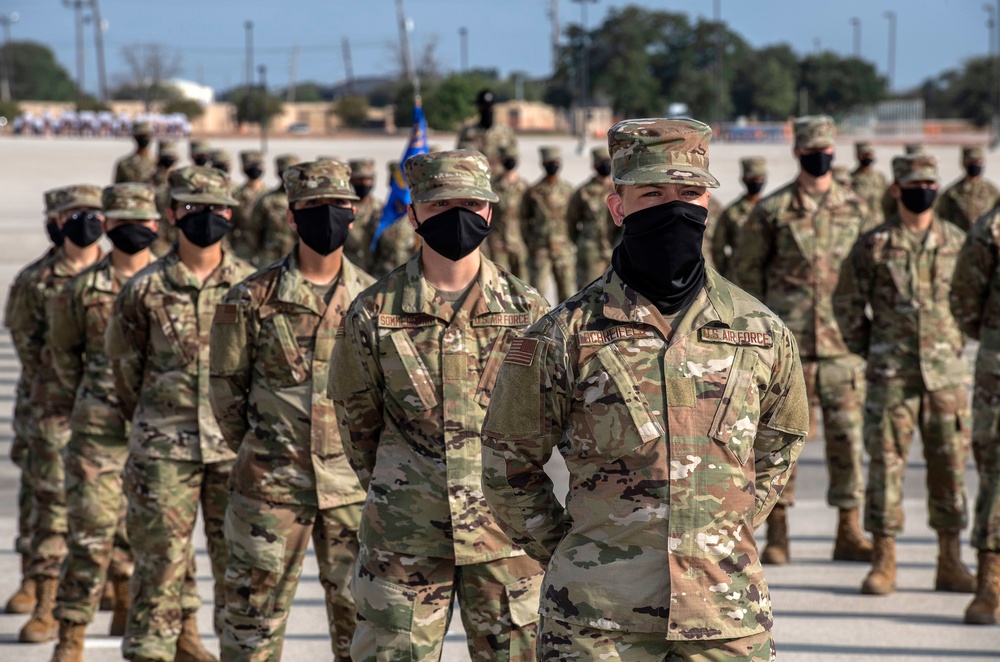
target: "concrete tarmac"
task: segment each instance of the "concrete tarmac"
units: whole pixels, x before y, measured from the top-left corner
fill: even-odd
[[[798,502],[790,515],[793,563],[785,567],[766,567],[775,616],[774,632],[779,660],[793,662],[851,660],[1000,660],[1000,626],[977,627],[962,625],[962,613],[972,596],[933,592],[936,546],[934,532],[927,527],[925,464],[918,442],[911,451],[906,482],[906,531],[898,543],[899,572],[897,593],[886,597],[861,596],[858,590],[868,568],[864,563],[830,562],[837,512],[825,504],[826,474],[821,437],[808,443],[799,464]],[[16,271],[45,250],[46,242],[42,228],[42,191],[70,183],[108,184],[115,160],[131,151],[127,140],[0,137],[0,291],[4,296]],[[9,461],[11,410],[19,366],[8,336],[0,333],[0,600],[6,600],[19,580],[19,558],[12,550],[16,526],[17,469]],[[331,659],[324,603],[314,558],[310,552],[289,620],[284,659]],[[725,204],[739,195],[739,158],[750,155],[766,156],[770,173],[767,190],[773,190],[793,177],[797,169],[787,144],[717,144],[712,147],[711,169],[724,185],[716,193]],[[268,157],[289,151],[308,159],[320,154],[376,158],[378,170],[377,194],[384,197],[386,190],[385,163],[402,155],[405,139],[380,137],[343,139],[272,139]],[[583,154],[576,154],[576,140],[567,138],[525,137],[520,140],[522,175],[533,182],[541,175],[537,146],[551,143],[563,147],[565,177],[576,186],[589,177],[589,149],[598,143],[592,140]],[[0,614],[0,661],[44,662],[50,659],[53,644],[29,645],[16,643],[18,631],[28,617]],[[87,662],[120,660],[119,639],[106,636],[111,614],[101,612],[87,633]],[[469,660],[457,607],[442,658],[448,662]],[[959,177],[958,147],[932,147],[939,158],[944,184]],[[211,600],[211,581],[203,534],[196,537],[199,589],[204,598]],[[217,650],[218,643],[212,634],[210,607],[204,605],[198,618],[209,649]],[[212,144],[236,152],[260,145],[255,140],[217,140]],[[558,490],[565,491],[565,470],[558,458],[549,465]],[[887,173],[896,147],[878,147],[878,167]],[[971,458],[965,475],[971,504],[977,484]],[[845,140],[839,146],[839,163],[853,162],[853,146]],[[974,571],[975,555],[963,534],[963,559]],[[429,143],[449,147],[454,144],[454,135],[432,135]],[[267,181],[274,184],[273,163],[268,163]]]

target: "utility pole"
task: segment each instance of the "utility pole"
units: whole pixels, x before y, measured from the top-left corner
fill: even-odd
[[[589,54],[588,5],[595,3],[599,0],[572,0],[572,2],[580,4],[581,8],[580,80],[580,103],[581,119],[579,140],[577,152],[582,154],[585,148],[590,106],[589,97]]]
[[[889,10],[884,12],[884,16],[889,22],[887,75],[889,91],[892,91],[894,83],[894,78],[896,51],[896,24],[897,16],[895,11]]]
[[[92,12],[92,18],[95,28],[95,46],[97,61],[98,85],[99,98],[102,102],[107,100],[108,96],[105,61],[103,34],[107,27],[106,23],[102,20],[99,5],[99,0],[91,0]]]
[[[468,69],[468,29],[464,26],[459,28],[460,44],[460,56],[461,70],[464,74]]]
[[[247,20],[245,23],[245,44],[246,50],[245,61],[245,81],[246,93],[249,94],[252,87],[253,79],[253,21]]]
[[[725,37],[724,28],[721,15],[721,0],[714,0],[714,21],[716,25],[716,84],[717,82],[714,125],[715,124],[721,136],[721,125],[723,118],[724,110],[725,86],[724,77]]]
[[[291,58],[288,88],[286,94],[286,103],[294,103],[296,92],[296,84],[298,63],[299,59],[300,47],[296,44],[293,48]]]
[[[853,27],[853,54],[855,58],[860,59],[861,57],[861,20],[855,16],[848,20]]]
[[[0,16],[0,23],[3,27],[4,36],[2,65],[3,65],[2,76],[0,79],[0,100],[5,101],[11,101],[12,97],[11,92],[13,72],[11,53],[11,46],[10,25],[19,21],[19,15],[16,11],[6,15]]]
[[[410,81],[414,88],[415,92],[417,87],[416,76],[413,68],[409,44],[409,28],[403,4],[403,0],[396,0],[396,5],[400,44],[402,68],[405,78]]]
[[[345,69],[346,80],[349,94],[353,96],[356,94],[353,69],[352,63],[350,43],[348,37],[342,37],[342,43],[343,57]]]
[[[84,38],[83,29],[84,23],[83,8],[91,4],[90,0],[63,0],[64,7],[75,9],[77,74],[76,89],[76,103],[78,108],[82,98],[84,82],[85,63],[84,50]]]
[[[267,131],[269,119],[268,120],[267,105],[268,98],[266,76],[266,66],[262,64],[258,66],[258,70],[260,82],[261,99],[260,114],[260,122],[261,152],[267,155]]]
[[[551,32],[552,64],[552,71],[554,75],[559,65],[559,50],[560,30],[558,8],[559,10],[559,0],[551,0],[550,6]]]

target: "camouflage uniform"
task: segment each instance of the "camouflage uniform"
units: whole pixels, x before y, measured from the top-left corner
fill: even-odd
[[[979,176],[974,177],[966,175],[947,189],[937,198],[936,211],[939,217],[952,223],[967,233],[976,221],[995,207],[1000,199],[1000,190],[991,182]],[[981,147],[967,147],[962,148],[962,161],[965,166],[971,161],[983,161],[983,151]]]
[[[871,215],[871,222],[873,226],[881,224],[884,219],[882,211],[882,199],[886,193],[888,184],[884,174],[874,169],[871,165],[867,166],[860,165],[851,173],[851,187],[854,193],[865,202]],[[859,161],[864,158],[870,158],[874,159],[875,155],[874,147],[868,142],[856,142],[856,156]]]
[[[232,160],[230,152],[226,150],[218,148],[216,148],[210,151],[210,157],[211,167],[222,171],[229,175],[231,174]]]
[[[897,207],[896,199],[892,197],[887,187],[881,199],[882,214],[881,218],[884,219],[889,217],[896,213]],[[913,142],[904,144],[904,155],[920,155],[927,154],[927,149],[925,144],[920,142]],[[873,222],[876,214],[872,213]],[[940,195],[938,201],[940,204]]]
[[[222,582],[227,560],[222,523],[227,501],[227,482],[235,455],[223,440],[209,402],[209,337],[216,306],[231,287],[252,273],[252,267],[225,252],[218,268],[202,284],[173,251],[131,278],[117,296],[106,336],[106,353],[111,362],[122,411],[132,425],[124,474],[124,489],[128,498],[127,525],[136,561],[128,628],[122,647],[126,658],[140,657],[156,660],[173,660],[183,618],[193,618],[201,601],[185,595],[183,588],[193,549],[191,539],[200,503],[203,511],[212,574],[215,580],[215,631],[221,630]],[[224,173],[209,168],[189,167],[171,172],[172,197],[176,202],[234,205]]]
[[[557,177],[555,182],[549,182],[544,175],[541,180],[529,188],[522,198],[520,214],[522,231],[528,254],[529,280],[532,286],[540,290],[546,286],[550,272],[555,280],[558,300],[562,301],[572,294],[576,280],[573,258],[573,246],[569,239],[566,218],[566,212],[573,189],[568,182]],[[560,150],[555,147],[541,147],[542,163],[561,160]]]
[[[156,192],[156,208],[162,220],[159,224],[158,235],[151,248],[155,256],[161,256],[167,253],[176,241],[177,237],[177,230],[173,225],[166,221],[166,211],[170,204],[169,174],[179,159],[179,154],[175,141],[160,139],[158,149],[158,158],[169,157],[174,159],[174,164],[169,167],[160,166],[158,159],[157,169],[150,181]]]
[[[156,164],[145,152],[145,148],[141,148],[131,155],[120,160],[115,164],[114,183],[124,183],[128,182],[147,183],[151,180],[156,171]],[[150,139],[152,131],[148,122],[138,122],[134,125],[132,133],[133,137],[142,137]]]
[[[203,165],[211,168],[211,155],[212,149],[207,141],[203,140],[191,140],[189,144],[189,155],[194,165],[199,165],[196,161],[204,159]]]
[[[517,149],[517,139],[512,129],[505,124],[495,123],[485,129],[476,121],[463,126],[459,133],[456,149],[474,149],[485,155],[490,163],[491,171],[495,174],[503,172],[501,151],[508,148]]]
[[[611,270],[563,303],[514,342],[503,361],[483,428],[483,487],[491,509],[511,538],[547,567],[541,598],[540,659],[600,659],[599,654],[641,646],[621,659],[673,659],[713,647],[731,654],[710,659],[772,660],[770,602],[752,531],[772,508],[801,449],[808,422],[805,390],[794,337],[776,316],[709,268],[704,285],[690,304],[670,320]],[[648,120],[624,120],[609,131],[616,183],[719,185],[706,169],[710,127],[692,120]],[[557,445],[569,469],[569,495],[565,509],[553,498],[551,481],[542,468]],[[739,639],[712,647],[703,640]],[[632,161],[637,153],[646,158],[643,166]],[[654,155],[662,160],[650,169]]]
[[[528,183],[520,177],[516,170],[506,170],[502,173],[494,174],[491,179],[491,187],[499,199],[493,206],[493,215],[491,223],[493,229],[486,239],[491,261],[522,280],[527,278],[525,262],[526,256],[526,249],[522,235],[522,224],[520,215],[522,200],[529,187]],[[502,147],[500,154],[502,159],[518,159],[517,147]]]
[[[350,307],[332,357],[330,393],[336,407],[346,454],[368,494],[360,529],[361,551],[351,587],[358,609],[358,627],[352,647],[353,660],[422,660],[439,658],[451,610],[452,597],[457,591],[472,659],[533,660],[538,591],[542,569],[500,531],[482,496],[480,430],[500,361],[515,335],[541,316],[546,303],[534,290],[482,258],[479,275],[459,303],[446,301],[424,277],[420,251],[407,264],[361,294]],[[413,156],[405,164],[414,203],[433,197],[496,199],[489,191],[488,166],[483,156],[469,150]]]
[[[862,467],[862,404],[864,400],[864,361],[845,345],[833,315],[832,298],[841,265],[860,233],[869,227],[868,209],[860,199],[834,181],[824,196],[817,202],[794,181],[759,202],[743,229],[732,272],[737,284],[766,304],[790,327],[798,342],[811,404],[818,401],[822,410],[826,442],[826,456],[830,481],[827,497],[829,505],[854,512],[863,502],[864,486]],[[796,143],[806,148],[833,144],[833,120],[805,117],[796,122]],[[779,505],[794,504],[794,479],[790,480]]]
[[[710,198],[707,206],[708,212],[706,220],[706,229],[703,239],[702,252],[707,266],[715,268],[712,255],[711,248],[718,223],[724,210],[724,208],[718,200],[713,197]]]
[[[238,240],[233,242],[233,251],[238,257],[258,266],[267,266],[286,255],[294,245],[297,239],[297,235],[287,222],[285,213],[288,209],[288,200],[283,184],[259,197]],[[299,162],[299,157],[292,155],[283,155],[276,158],[276,169],[280,177],[284,169]]]
[[[232,196],[239,204],[233,208],[232,224],[234,228],[227,238],[231,246],[242,248],[242,237],[256,203],[265,192],[263,178],[250,179],[234,189]],[[247,150],[240,152],[241,165],[244,172],[252,167],[263,168],[263,154],[258,150]],[[245,260],[249,260],[253,256],[242,253],[237,256]]]
[[[569,239],[576,246],[576,279],[577,289],[581,289],[587,284],[602,275],[609,265],[615,236],[617,230],[606,202],[607,197],[614,192],[614,187],[609,177],[602,178],[596,175],[573,192],[567,208],[566,221]],[[610,157],[605,146],[592,150],[592,162],[595,167],[602,162],[610,162]]]
[[[225,581],[226,610],[221,638],[225,660],[279,660],[285,627],[310,537],[314,542],[326,599],[333,652],[340,659],[347,659],[355,624],[355,607],[347,586],[357,553],[357,530],[365,494],[344,455],[332,402],[326,395],[331,354],[341,319],[354,298],[375,281],[345,259],[327,300],[299,273],[297,248],[284,259],[231,289],[218,309],[212,331],[211,368],[211,403],[224,438],[238,454],[231,476],[232,494],[226,516],[226,541],[230,551]],[[291,203],[319,197],[353,198],[346,164],[320,161],[287,168],[284,179]]]
[[[759,193],[754,196],[747,193],[725,208],[720,216],[710,241],[712,264],[719,273],[733,281],[732,265],[735,260],[735,252],[740,243],[740,236],[744,225],[760,197]],[[748,157],[741,159],[742,181],[766,179],[767,173],[764,157]]]

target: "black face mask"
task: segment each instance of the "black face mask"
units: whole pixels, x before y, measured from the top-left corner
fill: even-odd
[[[222,164],[213,164],[213,166],[212,167],[223,172],[228,174],[230,169],[228,165]]]
[[[815,177],[821,177],[829,172],[833,161],[833,154],[829,154],[824,152],[813,152],[815,153],[804,154],[800,156],[799,161],[801,166],[804,171]]]
[[[507,158],[503,160],[502,164],[507,171],[511,171],[517,168],[518,164],[517,159],[513,158]]]
[[[353,185],[356,194],[359,198],[363,199],[369,196],[373,188],[373,185],[367,184],[357,183]]]
[[[601,177],[606,177],[610,175],[612,170],[611,162],[604,161],[595,165],[595,172]]]
[[[867,167],[871,166],[874,162],[874,158],[862,158],[858,161],[862,167]]]
[[[161,168],[168,169],[172,167],[176,163],[176,159],[172,157],[160,157],[158,160],[158,166]]]
[[[743,181],[746,188],[748,196],[758,195],[762,190],[766,183],[762,181]]]
[[[106,234],[115,248],[129,255],[133,255],[149,247],[157,237],[157,233],[148,227],[133,223],[128,223],[114,227]]]
[[[62,246],[64,242],[64,239],[62,231],[55,220],[51,220],[46,223],[46,232],[54,246]]]
[[[915,214],[919,214],[924,212],[931,208],[937,196],[937,190],[928,188],[917,187],[919,188],[900,188],[901,195],[900,200],[905,208]]]
[[[550,163],[552,162],[543,164],[543,168],[548,176],[552,176],[556,175],[559,171],[561,167],[561,163]]]
[[[198,155],[193,157],[192,158],[193,163],[198,166],[205,166],[209,160],[207,156]]]
[[[968,176],[973,177],[977,177],[983,174],[984,167],[979,164],[969,164],[965,169]]]
[[[431,217],[419,224],[415,232],[424,240],[429,247],[449,260],[456,261],[470,254],[480,246],[492,229],[491,225],[477,213],[461,207],[454,207],[442,213]]]
[[[145,149],[150,143],[152,139],[148,136],[135,136],[135,141],[139,149]]]
[[[94,212],[75,212],[62,226],[62,235],[67,238],[74,244],[82,248],[89,246],[98,240],[103,233],[100,219]]]
[[[262,176],[263,172],[260,166],[252,166],[244,169],[244,174],[251,180],[257,180]]]
[[[354,211],[349,207],[337,207],[329,204],[292,211],[295,220],[299,236],[304,244],[321,255],[326,256],[343,246],[347,239],[350,225],[354,220]]]
[[[208,210],[187,215],[177,221],[176,226],[190,242],[202,248],[211,246],[219,242],[234,226],[224,217]]]
[[[614,250],[611,262],[616,272],[628,286],[649,298],[663,313],[673,314],[689,304],[703,285],[705,278],[705,265],[702,249],[708,211],[704,207],[680,201],[675,201],[635,212],[625,217],[621,242]]]

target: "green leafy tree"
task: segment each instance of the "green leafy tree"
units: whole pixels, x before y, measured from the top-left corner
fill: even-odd
[[[242,89],[232,91],[229,95],[229,100],[234,104],[236,111],[236,120],[238,124],[262,124],[269,126],[274,118],[283,112],[283,103],[280,98],[266,93],[259,88],[254,88],[248,91]]]
[[[359,128],[363,126],[367,119],[369,106],[368,101],[364,96],[350,96],[344,98],[337,102],[335,112],[347,128]]]
[[[1000,61],[991,62],[989,57],[969,59],[960,70],[949,70],[933,78],[928,78],[912,96],[925,100],[925,111],[928,116],[940,118],[959,118],[968,120],[981,127],[989,124],[996,109],[996,73],[993,66],[1000,66]]]
[[[798,58],[789,46],[784,44],[765,47],[734,63],[736,74],[732,90],[732,98],[735,114],[766,120],[783,120],[796,112],[798,73]]]
[[[32,41],[12,41],[0,49],[11,64],[11,93],[13,98],[43,101],[70,101],[76,98],[76,85],[65,69],[58,63],[52,50],[46,46]]]
[[[812,110],[837,116],[848,111],[854,106],[872,104],[885,99],[888,93],[886,80],[878,74],[873,64],[854,57],[844,58],[831,51],[809,55],[801,60],[800,67],[799,85],[807,91]]]

